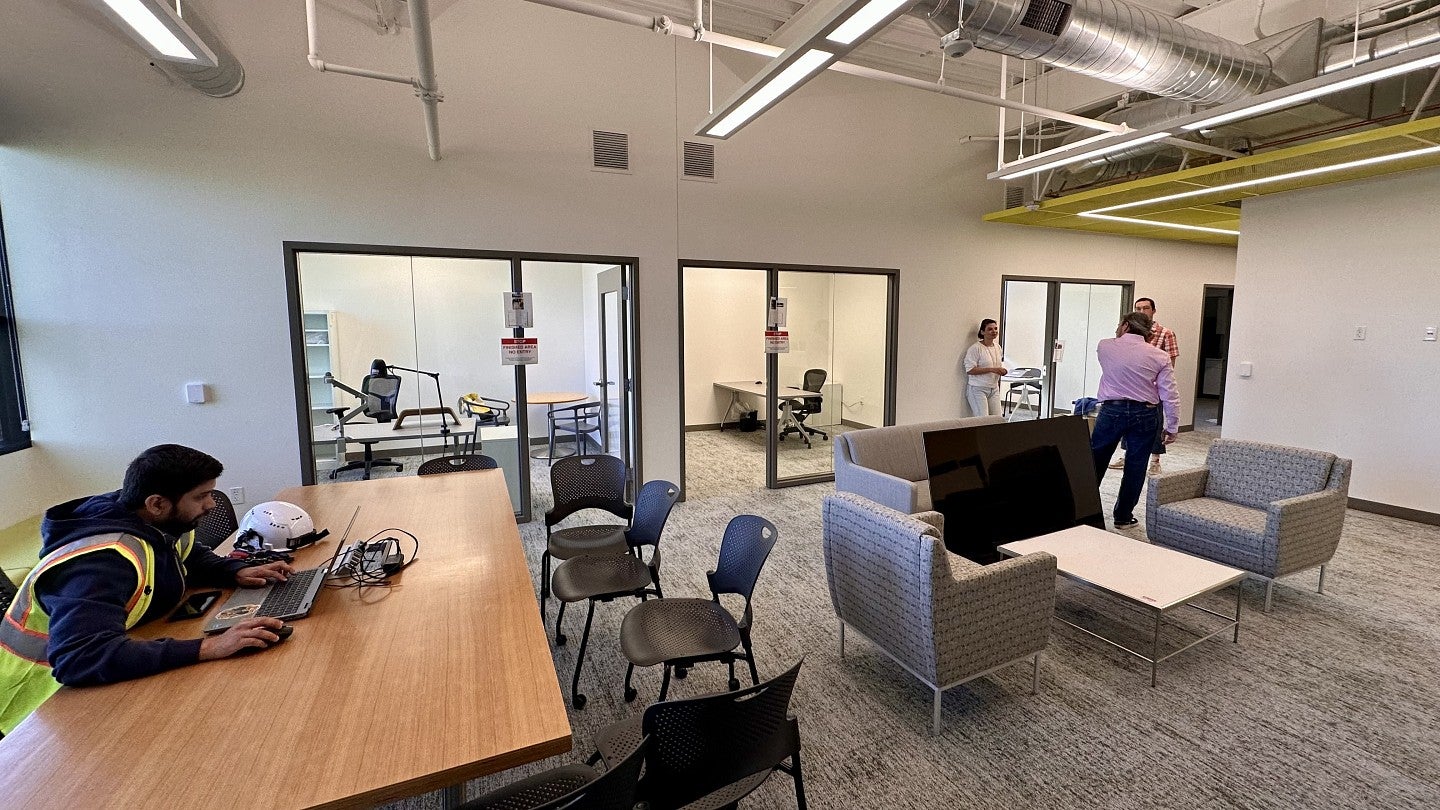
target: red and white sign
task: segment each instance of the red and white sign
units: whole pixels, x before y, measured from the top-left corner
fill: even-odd
[[[772,354],[789,353],[790,349],[788,331],[780,330],[767,330],[765,333],[765,353]]]
[[[528,365],[538,363],[538,338],[501,338],[501,351],[502,365],[510,366],[519,365]]]

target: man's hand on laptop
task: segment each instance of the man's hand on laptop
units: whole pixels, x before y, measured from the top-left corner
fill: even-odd
[[[254,588],[263,587],[273,583],[286,581],[294,571],[291,565],[282,561],[277,561],[257,566],[253,566],[240,569],[235,576],[236,583],[241,587]]]
[[[264,648],[280,640],[277,632],[284,624],[280,619],[267,617],[247,619],[237,623],[222,633],[204,639],[200,647],[199,660],[205,661],[228,657],[246,648]]]

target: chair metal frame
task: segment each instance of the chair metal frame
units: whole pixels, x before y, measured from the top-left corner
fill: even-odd
[[[585,456],[590,444],[589,434],[599,434],[599,441],[595,442],[603,454],[608,453],[608,439],[602,414],[605,403],[596,401],[588,401],[565,406],[553,407],[547,412],[548,430],[548,453],[552,466],[557,459],[555,455],[556,431],[572,434],[575,452],[570,455]],[[593,418],[593,425],[585,420]],[[570,426],[566,427],[563,422],[569,422]]]

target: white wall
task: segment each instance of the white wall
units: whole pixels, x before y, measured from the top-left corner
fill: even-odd
[[[715,388],[714,382],[765,379],[764,335],[767,303],[766,289],[767,273],[761,270],[689,267],[684,270],[685,398],[685,426],[710,425],[720,422],[731,401],[731,394]]]
[[[1440,432],[1434,428],[1433,408],[1440,399],[1440,343],[1421,340],[1425,326],[1440,326],[1440,286],[1436,280],[1436,256],[1440,254],[1440,232],[1432,223],[1440,170],[1433,169],[1247,200],[1238,262],[1223,433],[1228,438],[1251,439],[1331,451],[1354,460],[1351,497],[1436,513],[1440,511]],[[1253,363],[1253,377],[1239,377],[1241,362]],[[1355,326],[1367,327],[1367,340],[1354,341]]]
[[[1185,339],[1198,329],[1202,284],[1231,281],[1233,250],[985,224],[978,217],[1000,205],[1001,189],[982,178],[993,152],[948,139],[993,129],[989,110],[927,93],[841,76],[823,75],[717,149],[717,183],[679,182],[678,147],[705,113],[705,46],[522,3],[454,5],[435,21],[436,52],[446,96],[441,112],[444,161],[426,160],[418,104],[404,89],[310,70],[303,59],[303,8],[287,0],[194,0],[186,6],[208,15],[247,68],[246,88],[231,100],[214,100],[166,83],[113,28],[44,0],[9,0],[31,28],[0,52],[0,182],[34,438],[50,472],[36,503],[115,486],[125,463],[141,448],[164,440],[206,448],[227,463],[225,482],[262,497],[300,480],[281,245],[286,240],[637,256],[645,474],[670,479],[679,474],[678,258],[900,268],[899,422],[962,413],[960,382],[951,360],[970,342],[974,323],[999,307],[999,274],[1043,269],[1058,275],[1129,278],[1162,303],[1161,317]],[[322,44],[326,59],[399,72],[412,69],[405,37],[382,37],[324,10],[328,20]],[[633,173],[589,171],[590,129],[629,132]],[[716,93],[722,99],[759,67],[755,57],[716,53]],[[210,382],[217,399],[204,407],[183,404],[179,386],[190,379]],[[0,487],[13,492],[36,484],[19,476],[31,461],[0,464]],[[1193,388],[1193,353],[1181,366],[1181,382]],[[80,390],[101,391],[110,407],[99,407]]]

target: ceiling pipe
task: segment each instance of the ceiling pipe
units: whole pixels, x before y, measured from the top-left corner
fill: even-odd
[[[611,8],[579,0],[528,0],[528,2],[647,29],[655,32],[709,43],[773,58],[783,52],[783,48],[707,30],[700,25],[678,25],[665,16],[655,17]],[[1128,127],[1046,108],[865,67],[851,63],[836,61],[827,68],[845,74],[889,82],[965,100],[1019,111],[1106,133],[1122,133],[1130,131]]]
[[[308,49],[307,60],[312,67],[321,72],[330,72],[410,85],[424,104],[424,112],[428,151],[431,160],[440,161],[438,103],[444,98],[438,87],[434,66],[428,0],[410,0],[408,4],[419,78],[324,62],[318,54],[318,28],[316,0],[305,0]]]

